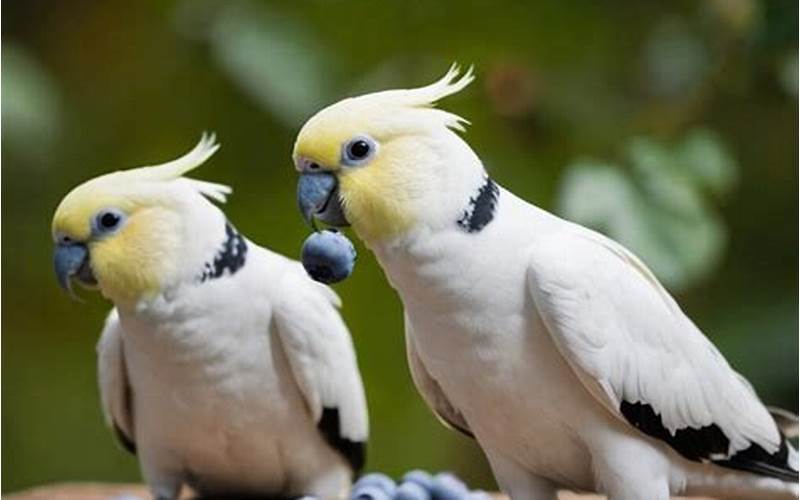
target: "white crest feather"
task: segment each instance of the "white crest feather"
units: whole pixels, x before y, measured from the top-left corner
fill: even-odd
[[[216,141],[215,134],[203,132],[200,140],[196,146],[189,152],[181,157],[163,164],[152,166],[146,166],[127,171],[130,174],[134,174],[142,180],[173,180],[178,178],[201,165],[206,161],[218,150],[220,146]]]
[[[471,65],[464,74],[460,76],[460,68],[455,62],[443,77],[437,81],[426,86],[412,89],[389,90],[362,96],[368,100],[378,102],[383,105],[413,108],[431,108],[436,106],[437,101],[459,92],[469,85],[475,79],[473,69]],[[437,110],[431,110],[443,121],[446,126],[460,131],[464,130],[463,124],[469,124],[468,120],[449,112]]]
[[[200,140],[193,149],[181,157],[166,163],[158,165],[139,167],[121,172],[128,180],[145,181],[179,181],[188,185],[193,189],[205,196],[220,203],[224,203],[228,194],[232,193],[232,188],[226,185],[182,177],[205,162],[219,149],[220,144],[216,142],[216,134],[203,132]]]
[[[225,203],[228,195],[230,195],[233,191],[231,187],[223,184],[187,178],[183,178],[182,181],[189,183],[190,186],[198,192],[211,199],[220,203]]]
[[[378,93],[373,95],[378,96],[385,93],[387,97],[395,98],[397,103],[405,106],[414,107],[434,107],[437,101],[451,95],[457,93],[462,90],[474,80],[473,67],[469,67],[466,73],[459,77],[460,69],[458,65],[454,63],[449,69],[445,75],[437,81],[429,85],[413,89],[396,90]]]

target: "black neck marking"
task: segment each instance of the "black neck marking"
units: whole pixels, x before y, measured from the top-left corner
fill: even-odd
[[[230,223],[226,221],[225,231],[226,237],[221,249],[217,252],[212,262],[206,262],[202,273],[200,277],[201,282],[218,278],[225,275],[226,271],[231,275],[235,274],[238,270],[242,268],[246,262],[247,246],[245,239]]]
[[[476,194],[470,198],[469,204],[457,222],[462,229],[469,233],[479,232],[493,220],[498,202],[499,192],[498,187],[487,174],[484,182],[478,190]]]

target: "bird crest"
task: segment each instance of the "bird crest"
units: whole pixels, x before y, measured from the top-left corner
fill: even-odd
[[[149,166],[143,166],[119,172],[125,181],[169,181],[181,179],[205,196],[221,203],[226,202],[226,196],[232,192],[232,188],[226,185],[182,177],[206,162],[219,148],[220,144],[216,142],[215,134],[204,132],[196,146],[189,152],[178,158],[162,164]]]
[[[467,120],[453,113],[435,108],[438,101],[462,90],[474,80],[472,66],[461,77],[459,67],[454,64],[443,77],[431,84],[419,88],[386,90],[344,99],[322,110],[308,120],[299,133],[295,144],[294,159],[311,159],[317,163],[333,168],[339,163],[342,144],[358,133],[366,133],[376,138],[407,133],[424,129],[435,130],[442,126],[462,132]]]
[[[469,85],[475,79],[472,65],[464,74],[459,76],[460,72],[459,66],[454,63],[442,78],[426,86],[410,89],[400,89],[383,91],[365,95],[361,99],[387,107],[412,108],[434,108],[439,100],[459,92]],[[452,113],[436,110],[436,115],[443,119],[444,125],[455,130],[464,131],[464,124],[469,124],[468,120]]]

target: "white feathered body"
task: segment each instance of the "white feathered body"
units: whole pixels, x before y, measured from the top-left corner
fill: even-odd
[[[246,266],[231,276],[180,287],[130,311],[119,311],[119,327],[115,327],[117,314],[113,311],[100,345],[101,383],[106,400],[115,388],[104,387],[103,356],[120,341],[130,390],[131,429],[145,478],[168,498],[176,482],[185,482],[202,493],[273,494],[316,494],[332,498],[346,494],[353,472],[348,461],[328,443],[318,427],[319,404],[305,398],[288,356],[300,356],[294,361],[316,363],[314,350],[287,352],[286,340],[293,332],[280,333],[280,308],[291,302],[309,315],[296,320],[315,325],[332,321],[317,331],[317,349],[330,349],[338,371],[324,375],[344,380],[351,394],[343,393],[338,405],[326,405],[338,410],[346,427],[343,434],[354,440],[366,440],[366,407],[351,344],[335,309],[338,301],[333,292],[307,278],[299,264],[250,243]],[[322,364],[318,367],[323,375],[328,368]]]
[[[516,500],[555,498],[556,486],[607,492],[611,500],[666,499],[670,493],[698,493],[749,498],[797,497],[797,456],[754,391],[692,323],[643,263],[621,246],[599,234],[546,213],[494,184],[477,155],[458,134],[467,120],[435,106],[438,101],[465,88],[474,79],[471,70],[460,76],[456,65],[440,80],[420,88],[388,90],[345,99],[318,112],[302,127],[294,147],[295,164],[300,174],[300,186],[334,186],[320,190],[297,189],[303,217],[345,223],[330,206],[332,201],[374,253],[405,305],[408,360],[414,382],[430,407],[449,425],[475,437],[487,456],[500,486]]]
[[[350,335],[338,312],[339,298],[327,287],[311,280],[300,264],[253,244],[237,231],[213,201],[224,203],[231,187],[183,176],[208,160],[219,148],[214,136],[203,134],[198,144],[186,154],[168,163],[113,172],[88,180],[70,191],[60,203],[53,218],[54,260],[58,282],[69,291],[72,280],[97,289],[116,306],[108,317],[98,347],[99,386],[104,416],[125,447],[137,453],[145,481],[158,500],[177,499],[184,484],[204,495],[283,497],[314,495],[326,499],[346,496],[353,474],[363,466],[368,424],[366,401]]]
[[[593,374],[567,360],[586,349],[588,364],[598,362],[608,383],[632,384],[654,396],[663,388],[664,398],[679,401],[694,391],[690,374],[680,372],[692,357],[683,358],[687,350],[706,350],[698,359],[713,358],[720,362],[696,367],[698,374],[722,382],[715,397],[728,397],[726,384],[738,384],[739,413],[726,415],[729,421],[756,422],[754,432],[777,440],[777,429],[761,405],[712,346],[681,312],[645,269],[634,270],[639,261],[616,244],[598,234],[548,214],[501,189],[493,221],[478,232],[467,232],[455,224],[434,229],[423,226],[399,239],[371,246],[404,303],[411,373],[428,403],[447,421],[470,429],[487,455],[502,487],[515,498],[530,498],[534,491],[549,494],[551,486],[617,493],[616,498],[638,498],[643,484],[665,484],[671,493],[717,493],[748,498],[756,492],[764,499],[768,493],[798,491],[782,481],[684,459],[665,443],[644,435],[619,415],[619,401],[608,396],[618,388],[597,384]],[[587,274],[586,279],[611,280],[597,288],[581,288],[581,281],[567,281],[578,307],[594,307],[599,330],[616,328],[614,301],[628,316],[642,316],[642,326],[650,326],[652,331],[640,332],[630,344],[611,348],[634,353],[629,365],[612,355],[604,359],[591,355],[623,337],[611,335],[586,336],[598,345],[575,346],[558,345],[539,311],[545,300],[537,300],[530,290],[540,285],[544,291],[557,284],[536,280],[536,258],[558,275],[576,265],[595,260],[597,275]],[[664,384],[642,387],[654,379],[640,372],[649,369]],[[649,498],[665,498],[668,491],[651,491]],[[730,402],[710,402],[700,402],[725,408]],[[608,286],[610,296],[593,296]],[[653,349],[641,349],[636,342],[649,343]],[[667,316],[674,316],[673,324],[663,323]],[[570,318],[556,319],[568,325]]]

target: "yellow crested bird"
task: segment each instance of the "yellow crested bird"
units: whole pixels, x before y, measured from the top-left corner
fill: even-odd
[[[426,402],[445,423],[475,438],[487,456],[499,484],[514,500],[555,498],[556,488],[606,492],[612,500],[667,499],[671,493],[746,498],[797,498],[797,454],[748,382],[735,372],[640,260],[619,244],[595,232],[551,215],[502,188],[488,175],[480,159],[459,135],[466,120],[434,106],[438,100],[464,89],[473,79],[471,71],[460,77],[454,67],[441,80],[421,88],[379,92],[343,100],[317,113],[301,128],[294,147],[294,161],[299,172],[298,201],[302,216],[336,225],[350,224],[373,252],[404,304],[407,352],[412,377]]]
[[[98,290],[116,305],[107,318],[98,347],[99,379],[103,413],[124,447],[137,455],[144,478],[156,499],[177,499],[183,484],[203,495],[286,496],[314,495],[323,498],[342,498],[347,494],[353,474],[363,466],[368,427],[365,397],[349,333],[338,313],[339,298],[327,287],[308,279],[300,264],[254,244],[237,231],[220,209],[208,200],[224,203],[229,187],[183,177],[204,162],[219,148],[212,136],[205,136],[190,153],[166,164],[115,172],[92,179],[69,192],[56,210],[52,227],[55,249],[55,270],[59,283],[70,292],[72,280]]]

